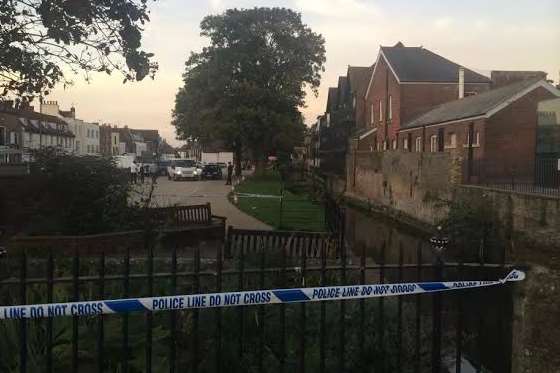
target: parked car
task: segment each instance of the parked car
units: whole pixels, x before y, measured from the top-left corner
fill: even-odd
[[[143,167],[145,175],[150,175],[150,176],[158,172],[158,167],[156,163],[154,162],[146,162],[141,164],[142,168]]]
[[[168,177],[171,180],[175,180],[187,179],[200,180],[201,176],[202,170],[199,166],[196,161],[192,160],[178,160],[172,162],[170,166],[167,167]]]
[[[221,167],[219,165],[215,164],[207,164],[202,168],[202,172],[201,177],[204,179],[222,179],[223,176]]]

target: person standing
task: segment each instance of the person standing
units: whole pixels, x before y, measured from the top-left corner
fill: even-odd
[[[137,176],[138,170],[136,162],[133,162],[131,165],[130,169],[131,175],[131,182],[132,184],[136,184],[137,182]]]
[[[228,162],[227,171],[227,178],[226,185],[231,185],[232,183],[233,166],[231,162]]]
[[[145,172],[144,167],[141,163],[140,168],[140,183],[143,184],[144,184]]]

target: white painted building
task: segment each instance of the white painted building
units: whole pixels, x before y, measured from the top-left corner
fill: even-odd
[[[30,161],[33,150],[48,148],[52,148],[62,152],[71,153],[75,145],[75,136],[70,130],[68,124],[58,117],[34,112],[32,107],[20,108],[15,108],[10,102],[0,105],[0,134],[2,138],[0,142],[2,145],[0,153],[6,153],[0,157],[0,161],[7,162]]]
[[[41,113],[56,116],[64,121],[68,124],[71,131],[75,136],[75,140],[73,152],[78,155],[100,155],[100,135],[99,124],[87,122],[76,118],[75,108],[73,107],[68,111],[61,111],[57,101],[46,101],[41,104]]]

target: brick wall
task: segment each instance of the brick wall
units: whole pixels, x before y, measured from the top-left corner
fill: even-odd
[[[376,66],[371,87],[366,98],[366,121],[371,128],[371,113],[373,108],[374,118],[374,125],[378,127],[377,141],[381,143],[387,138],[391,141],[396,137],[396,133],[400,124],[400,109],[401,105],[400,98],[400,87],[394,75],[388,67],[384,59],[382,57]],[[388,121],[388,109],[387,104],[388,100],[388,96],[391,96],[392,106],[392,119]],[[379,109],[379,102],[382,101],[382,120],[380,120]]]
[[[378,126],[377,140],[380,144],[387,138],[390,146],[395,139],[402,124],[442,103],[456,100],[458,96],[458,83],[443,84],[423,83],[399,83],[382,57],[377,63],[371,87],[366,98],[365,119],[366,126]],[[464,92],[473,92],[480,93],[490,89],[490,83],[472,84],[466,83]],[[388,121],[388,109],[387,104],[389,95],[391,96],[392,108],[392,119]],[[379,104],[381,100],[383,115],[380,121]],[[371,114],[373,108],[374,124],[371,123]]]
[[[485,157],[493,162],[488,163],[485,170],[488,176],[494,175],[509,174],[511,169],[515,169],[516,180],[520,182],[525,181],[532,182],[534,174],[534,164],[536,148],[537,110],[538,101],[554,97],[550,92],[540,86],[532,92],[511,104],[506,108],[488,119],[484,144],[486,149]]]
[[[427,127],[425,129],[421,127],[411,130],[404,131],[399,134],[399,149],[404,149],[404,140],[408,138],[408,134],[411,134],[410,140],[412,145],[411,150],[415,151],[416,138],[420,137],[425,152],[430,152],[431,148],[431,136],[438,136],[438,132],[440,128],[444,128],[444,151],[449,152],[453,152],[466,159],[468,151],[467,147],[468,140],[469,127],[472,123],[475,134],[474,142],[476,139],[476,134],[478,131],[479,145],[473,145],[473,159],[481,159],[484,155],[485,133],[485,119],[479,119],[473,121],[469,120],[462,122],[448,125]],[[451,137],[453,133],[456,138],[456,144],[455,148],[451,148]]]
[[[404,123],[413,119],[419,115],[440,104],[458,99],[458,84],[453,83],[447,84],[434,84],[426,83],[424,84],[405,84],[401,85],[401,120]],[[489,90],[491,84],[487,83],[481,84],[465,84],[465,92],[475,92],[479,93]]]

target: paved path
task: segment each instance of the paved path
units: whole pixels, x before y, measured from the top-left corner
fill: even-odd
[[[231,186],[226,186],[224,180],[190,181],[170,181],[165,177],[159,177],[153,200],[155,206],[186,205],[202,204],[211,202],[212,214],[227,217],[227,224],[242,229],[247,229],[270,230],[271,227],[253,217],[246,214],[230,203],[226,196],[231,190]]]

